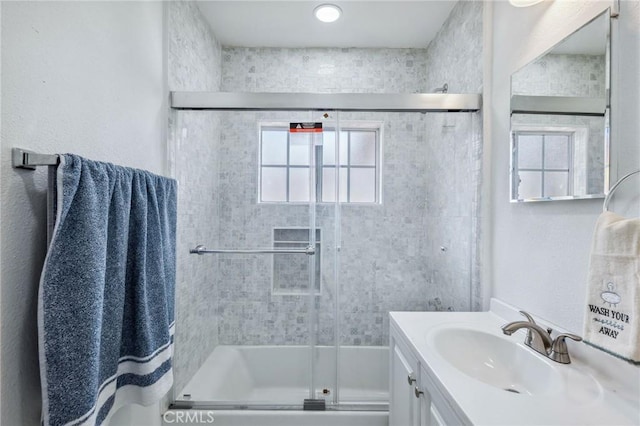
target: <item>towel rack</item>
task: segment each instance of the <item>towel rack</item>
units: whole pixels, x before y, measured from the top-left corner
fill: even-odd
[[[204,245],[199,245],[190,250],[190,254],[196,254],[200,255],[207,254],[298,254],[315,255],[315,250],[311,245],[303,249],[242,249],[236,250],[216,249],[208,250]]]
[[[34,171],[39,166],[48,166],[48,176],[47,205],[47,247],[50,244],[55,224],[56,216],[56,196],[55,191],[56,167],[60,162],[60,156],[56,154],[43,154],[20,148],[12,147],[12,167],[18,169],[24,169]]]
[[[616,182],[610,189],[608,193],[605,198],[603,205],[603,210],[604,212],[608,211],[608,206],[611,198],[616,189],[627,179],[632,176],[636,174],[640,173],[640,170],[635,170],[625,175]]]
[[[37,166],[56,166],[60,163],[59,155],[55,154],[43,154],[20,148],[13,147],[12,150],[12,167],[24,169],[35,170]]]

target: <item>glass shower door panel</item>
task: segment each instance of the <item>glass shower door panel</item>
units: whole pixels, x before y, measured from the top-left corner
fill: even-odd
[[[318,267],[318,273],[313,279],[316,283],[317,292],[312,303],[315,308],[311,313],[310,324],[312,325],[311,344],[313,355],[311,368],[313,372],[310,391],[313,398],[329,407],[337,403],[337,368],[336,363],[337,349],[335,344],[336,322],[336,304],[337,290],[336,286],[337,248],[336,241],[338,206],[334,199],[327,198],[327,194],[336,194],[335,181],[328,182],[325,176],[328,169],[335,171],[335,154],[336,140],[339,136],[339,113],[335,111],[317,112],[314,120],[323,124],[323,138],[315,140],[315,191],[317,202],[314,207],[315,211],[315,219],[318,235],[318,254],[315,260]]]
[[[304,400],[310,397],[311,376],[310,321],[315,295],[319,290],[311,279],[317,274],[315,257],[308,248],[322,244],[320,234],[315,229],[315,203],[311,190],[314,180],[312,138],[294,138],[289,131],[289,121],[311,121],[311,113],[290,111],[268,112],[243,111],[239,112],[213,112],[218,115],[219,141],[209,141],[217,152],[209,169],[215,192],[194,194],[192,211],[213,196],[216,201],[206,226],[191,235],[189,241],[190,249],[201,243],[211,250],[228,250],[232,252],[191,255],[186,269],[208,263],[207,283],[195,285],[207,288],[207,301],[203,302],[204,293],[193,293],[192,298],[193,310],[180,313],[195,323],[202,317],[201,326],[209,332],[183,342],[178,336],[176,344],[191,345],[192,351],[184,356],[192,358],[186,367],[190,380],[176,394],[178,400],[210,404],[214,406],[283,407],[302,408]],[[202,172],[195,170],[186,170],[200,175],[200,181],[193,180],[196,187],[203,181]],[[188,138],[180,143],[189,144]]]
[[[336,314],[338,325],[337,336],[338,402],[340,406],[364,406],[368,409],[384,408],[388,401],[388,351],[381,331],[386,312],[381,309],[385,295],[376,292],[376,278],[385,276],[389,270],[387,260],[394,245],[398,244],[393,237],[385,238],[387,227],[396,226],[394,220],[400,219],[399,228],[404,225],[401,216],[410,213],[387,204],[386,193],[380,190],[388,182],[392,182],[396,179],[386,173],[386,162],[395,159],[386,159],[387,135],[392,129],[403,124],[397,120],[389,125],[390,118],[395,114],[369,112],[340,112],[340,121],[340,156],[335,163],[340,165],[338,188],[340,192],[338,235],[339,256],[336,274],[338,300]],[[404,159],[410,159],[414,152],[395,152]],[[404,173],[406,165],[401,165],[394,173]],[[398,185],[397,192],[402,189],[403,182]],[[394,296],[398,293],[391,290],[389,296]]]
[[[341,404],[366,404],[374,407],[388,402],[388,380],[387,376],[389,328],[388,311],[469,310],[475,235],[477,197],[480,143],[472,113],[421,113],[343,112],[341,116],[342,130],[346,131],[350,122],[378,124],[381,128],[377,163],[379,167],[378,184],[380,198],[377,203],[364,203],[359,201],[369,193],[364,190],[350,194],[349,202],[343,203],[340,210],[341,244],[338,273],[339,320],[339,400]],[[373,163],[368,152],[362,152],[362,141],[349,146],[349,155],[358,160],[349,177],[350,187],[367,178],[362,171],[373,172],[363,166]]]

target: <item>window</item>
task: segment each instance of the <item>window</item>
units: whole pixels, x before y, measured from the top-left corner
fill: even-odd
[[[513,160],[513,185],[514,197],[518,199],[538,198],[573,195],[573,187],[574,133],[569,131],[538,130],[522,131],[515,130],[513,134],[514,141]]]
[[[346,126],[341,129],[339,136],[339,164],[336,166],[336,132],[334,128],[325,128],[322,133],[290,134],[288,124],[280,125],[263,125],[260,129],[260,202],[308,202],[310,198],[310,170],[316,170],[314,193],[318,202],[336,202],[336,176],[339,172],[339,184],[340,202],[353,203],[379,203],[380,173],[380,128],[375,126],[364,127]],[[312,158],[308,147],[315,144]],[[315,163],[316,168],[309,167],[312,159]],[[322,138],[310,139],[322,134]]]

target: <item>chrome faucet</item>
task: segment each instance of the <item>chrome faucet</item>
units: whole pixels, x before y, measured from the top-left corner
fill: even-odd
[[[576,335],[568,333],[558,335],[553,341],[551,337],[552,329],[548,328],[546,330],[536,324],[533,318],[524,310],[519,312],[526,317],[527,321],[518,321],[509,323],[503,326],[502,330],[505,335],[510,335],[514,332],[522,328],[527,328],[527,335],[524,343],[535,351],[544,355],[554,361],[565,364],[571,363],[565,339],[568,337],[576,341],[580,341],[583,339]]]

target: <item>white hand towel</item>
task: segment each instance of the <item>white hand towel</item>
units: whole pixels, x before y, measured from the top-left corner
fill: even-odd
[[[595,228],[589,267],[586,311],[583,334],[585,342],[634,363],[640,363],[640,219],[628,219],[611,212],[604,212],[599,217]]]

